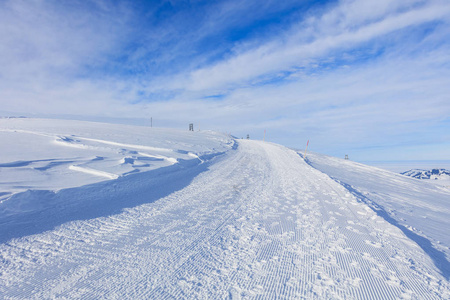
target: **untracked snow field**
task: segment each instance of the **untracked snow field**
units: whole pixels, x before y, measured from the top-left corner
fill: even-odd
[[[443,186],[425,185],[416,179],[315,154],[305,160],[295,151],[272,143],[248,140],[235,140],[224,134],[209,132],[196,132],[83,122],[30,119],[0,119],[0,298],[13,299],[254,299],[450,299],[449,245],[450,191]]]

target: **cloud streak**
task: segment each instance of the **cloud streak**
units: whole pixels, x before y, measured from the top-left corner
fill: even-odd
[[[366,15],[367,19],[362,19],[362,15],[355,16],[355,5],[362,6],[358,3],[350,2],[336,8],[321,17],[308,19],[304,23],[297,25],[287,33],[287,37],[285,41],[274,40],[255,49],[236,55],[229,59],[218,63],[210,67],[197,70],[191,73],[190,78],[186,85],[186,89],[200,90],[211,89],[251,83],[255,79],[267,74],[288,71],[293,68],[306,67],[312,60],[319,59],[328,53],[341,48],[350,49],[356,45],[410,26],[419,25],[427,22],[448,19],[450,15],[450,4],[433,4],[419,7],[409,11],[396,13],[392,12],[385,18],[370,22],[372,15]],[[313,32],[316,27],[322,27],[319,32]],[[368,9],[362,9],[362,12],[370,13]],[[305,31],[306,34],[298,34],[299,31]],[[312,40],[305,44],[304,40]],[[374,5],[369,3],[370,8]],[[340,28],[337,32],[335,28]]]

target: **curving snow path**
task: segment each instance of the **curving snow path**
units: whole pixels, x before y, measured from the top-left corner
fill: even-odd
[[[238,148],[214,159],[208,170],[199,174],[190,184],[152,203],[143,204],[111,216],[69,222],[49,231],[9,241],[0,245],[0,295],[8,299],[24,298],[153,299],[220,299],[224,298],[339,299],[448,299],[450,295],[449,283],[434,265],[432,260],[419,246],[404,235],[401,230],[384,220],[365,204],[359,201],[343,187],[319,171],[312,168],[295,152],[281,146],[263,142],[240,140]]]

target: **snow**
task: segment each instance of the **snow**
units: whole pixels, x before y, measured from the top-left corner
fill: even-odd
[[[259,298],[318,299],[446,299],[450,297],[448,260],[450,242],[447,235],[450,192],[446,188],[378,169],[313,153],[306,162],[297,152],[272,143],[248,140],[234,140],[227,135],[211,132],[196,132],[83,122],[28,119],[0,119],[1,162],[0,176],[0,295],[10,299],[36,298],[181,299]]]
[[[415,161],[408,160],[403,161],[358,161],[361,163],[383,169],[393,172],[397,173],[401,173],[412,169],[416,169],[429,170],[439,168],[450,169],[450,160],[413,160]]]
[[[411,169],[411,170],[403,172],[401,174],[419,179],[432,180],[439,180],[439,184],[450,187],[450,171],[443,169],[422,170],[420,169]]]
[[[396,226],[400,228],[436,259],[436,264],[440,266],[446,277],[450,278],[450,236],[448,232],[450,225],[450,186],[442,185],[442,181],[436,180],[421,180],[350,161],[318,154],[310,153],[307,157],[309,164],[328,175],[337,182],[347,188],[355,196]]]
[[[199,156],[222,152],[230,148],[233,142],[228,136],[210,132],[193,132],[187,133],[174,130],[122,125],[60,120],[28,119],[0,119],[0,140],[2,144],[0,151],[0,186],[5,196],[31,189],[56,191],[63,188],[75,187],[102,181],[106,179],[113,179],[133,173],[140,173],[165,167],[178,163],[182,164]]]

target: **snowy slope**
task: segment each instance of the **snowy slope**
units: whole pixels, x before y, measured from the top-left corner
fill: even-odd
[[[0,181],[3,197],[30,189],[49,190],[58,190],[64,188],[79,186],[157,169],[192,160],[198,161],[198,157],[225,151],[230,148],[233,143],[229,137],[211,132],[193,132],[144,127],[62,120],[29,119],[25,118],[10,119],[2,118],[0,122]]]
[[[355,189],[337,182],[316,168],[333,164],[325,160],[311,167],[294,151],[278,145],[256,141],[238,140],[236,148],[226,135],[195,133],[195,140],[186,141],[185,132],[160,133],[158,139],[140,144],[131,137],[109,135],[118,128],[82,123],[71,127],[79,141],[87,136],[76,126],[101,127],[104,133],[87,138],[129,145],[173,149],[169,158],[189,151],[203,157],[180,164],[181,157],[175,157],[179,163],[144,172],[139,172],[119,177],[72,188],[60,188],[56,193],[48,190],[21,192],[5,198],[0,207],[6,207],[18,200],[22,203],[41,202],[41,207],[25,206],[29,209],[0,214],[0,232],[3,238],[0,245],[0,295],[8,299],[42,298],[174,299],[273,298],[296,299],[448,299],[450,295],[448,272],[437,263],[433,253],[391,220],[373,210],[370,203],[361,200]],[[422,207],[426,212],[450,207],[438,201]],[[428,190],[447,195],[445,191],[430,185]],[[391,186],[383,187],[380,183],[378,192],[392,191]],[[440,247],[449,247],[443,238]],[[411,179],[411,187],[419,180]],[[5,163],[25,160],[18,158]],[[127,128],[137,132],[136,126]],[[378,179],[378,170],[372,170]],[[419,207],[413,196],[412,203]]]
[[[384,170],[350,161],[310,152],[307,156],[308,163],[317,169],[327,174],[336,181],[345,187],[362,202],[366,204],[392,224],[397,227],[418,244],[431,256],[448,279],[450,275],[450,187],[442,186],[438,181],[420,180]]]
[[[60,120],[30,119],[0,119],[0,212],[0,219],[4,223],[0,236],[0,242],[12,238],[43,231],[70,220],[82,219],[106,215],[120,211],[123,207],[129,207],[148,201],[147,197],[155,199],[170,192],[176,185],[172,187],[167,181],[165,189],[154,189],[167,174],[180,177],[185,176],[185,185],[205,166],[199,166],[206,160],[232,148],[235,143],[227,135],[210,132],[195,132],[122,125]],[[126,202],[118,198],[114,204],[114,194],[109,198],[103,196],[109,189],[120,189],[124,193],[146,193],[145,197],[134,197]]]

